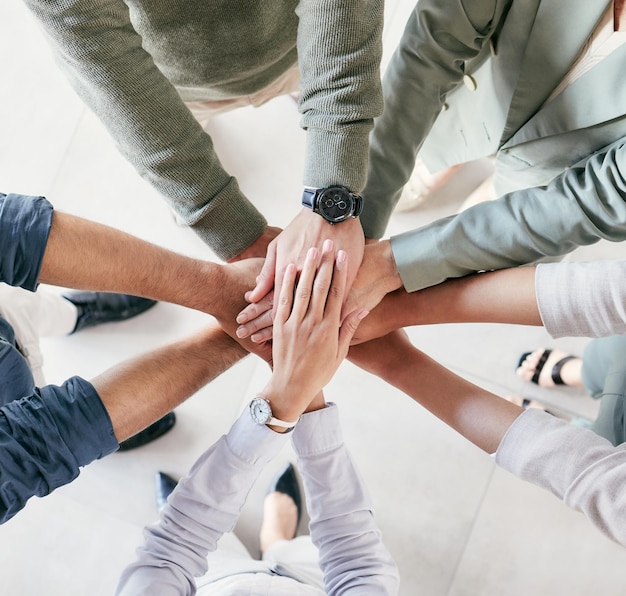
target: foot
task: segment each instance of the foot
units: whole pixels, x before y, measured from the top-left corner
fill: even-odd
[[[575,387],[582,387],[582,378],[581,374],[582,360],[559,350],[550,350],[541,348],[529,353],[523,354],[519,361],[516,374],[526,381],[534,383],[542,387],[553,387],[557,385],[563,385]]]
[[[156,485],[156,497],[157,511],[159,512],[165,507],[168,498],[175,488],[178,482],[174,478],[163,472],[157,472],[155,477]]]
[[[289,464],[276,480],[272,483],[264,501],[264,510],[263,521],[260,533],[260,544],[261,552],[265,553],[272,544],[281,540],[291,540],[296,536],[298,524],[301,516],[301,496],[294,465]]]
[[[126,320],[144,312],[156,304],[154,300],[121,294],[98,292],[81,291],[68,293],[62,296],[76,306],[78,313],[76,325],[72,334],[85,328],[107,323]]]
[[[137,448],[149,443],[162,436],[171,430],[175,424],[176,418],[174,412],[170,412],[140,432],[120,443],[119,450],[126,451]]]

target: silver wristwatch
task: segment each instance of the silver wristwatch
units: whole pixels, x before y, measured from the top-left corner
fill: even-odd
[[[251,400],[249,407],[252,419],[259,425],[272,425],[289,429],[294,427],[300,419],[291,422],[280,420],[274,417],[273,418],[270,402],[262,397],[258,396]]]

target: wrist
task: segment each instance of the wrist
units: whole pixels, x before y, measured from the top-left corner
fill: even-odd
[[[386,294],[392,292],[397,289],[402,287],[402,282],[393,253],[390,240],[383,240],[375,244],[369,245],[373,255],[376,268],[380,274],[379,278],[381,286],[384,290]]]

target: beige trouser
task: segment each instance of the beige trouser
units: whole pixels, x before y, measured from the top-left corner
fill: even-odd
[[[230,111],[240,107],[245,107],[249,106],[258,107],[272,99],[279,96],[297,92],[299,88],[300,76],[297,64],[293,66],[271,84],[254,94],[222,100],[208,101],[194,101],[186,103],[196,119],[204,126],[208,120],[222,113]]]

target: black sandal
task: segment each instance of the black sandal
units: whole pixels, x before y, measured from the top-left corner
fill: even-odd
[[[568,355],[556,362],[552,368],[551,373],[551,377],[555,385],[566,385],[560,375],[563,365],[567,362],[576,358],[576,356]],[[552,351],[551,349],[544,349],[544,350],[536,366],[536,370],[531,380],[532,383],[539,385],[539,377]],[[517,368],[520,368],[525,360],[532,352],[527,352],[522,354],[517,364]]]

